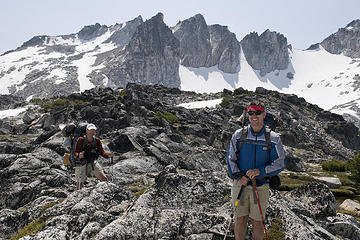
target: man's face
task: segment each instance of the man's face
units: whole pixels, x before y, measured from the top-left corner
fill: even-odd
[[[90,129],[86,129],[86,131],[87,135],[94,136],[95,135],[95,131],[97,130],[93,129],[89,130]]]
[[[266,112],[254,109],[255,108],[249,107],[248,116],[249,114],[249,119],[250,123],[253,128],[262,128],[264,123],[264,119],[266,115]]]

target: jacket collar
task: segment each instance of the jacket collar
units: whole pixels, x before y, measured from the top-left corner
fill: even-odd
[[[260,132],[256,133],[254,131],[250,123],[249,125],[248,125],[252,135],[255,136],[255,135],[259,136],[263,134],[264,134],[265,130],[265,126],[264,124]]]

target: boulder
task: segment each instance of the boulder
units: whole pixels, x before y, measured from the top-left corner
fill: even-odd
[[[313,218],[321,218],[336,215],[336,201],[333,195],[328,186],[322,183],[316,182],[313,182],[306,184],[295,189],[285,194],[286,197],[291,199],[295,202],[294,208],[291,210],[295,212],[300,212],[304,215]]]
[[[330,188],[338,188],[342,186],[340,179],[335,177],[314,177],[314,179],[316,179],[325,184]]]
[[[340,203],[339,209],[340,208],[347,211],[356,212],[354,213],[360,214],[360,205],[359,203],[354,201],[350,199],[347,199],[343,201],[341,205]]]

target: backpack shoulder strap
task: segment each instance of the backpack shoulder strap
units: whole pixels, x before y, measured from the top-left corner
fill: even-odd
[[[243,128],[241,132],[240,138],[239,138],[236,150],[236,156],[238,160],[240,156],[240,149],[241,149],[243,145],[246,140],[248,133],[248,126],[247,126]]]
[[[267,144],[268,158],[269,163],[270,161],[270,155],[272,148],[271,140],[270,138],[271,132],[272,130],[268,127],[266,127],[265,131],[264,135],[265,133],[265,139]]]
[[[272,130],[270,128],[266,127],[265,131],[264,135],[265,133],[265,139],[267,144],[267,148],[270,153],[272,146],[270,138],[271,132]]]

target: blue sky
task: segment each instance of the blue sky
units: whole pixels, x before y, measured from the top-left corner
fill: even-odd
[[[110,26],[116,23],[122,23],[141,15],[145,21],[160,12],[164,13],[164,21],[169,26],[174,26],[177,22],[193,16],[198,13],[203,15],[208,25],[217,24],[228,26],[230,30],[235,33],[239,41],[247,34],[254,31],[260,34],[267,29],[281,33],[288,39],[288,43],[297,49],[305,49],[314,43],[320,42],[329,35],[337,31],[339,27],[344,27],[353,20],[360,19],[360,0],[354,0],[232,0],[185,0],[181,1],[161,0],[132,0],[128,1],[114,0],[63,0],[59,1],[51,0],[2,0],[0,4],[1,8],[0,20],[1,24],[0,31],[0,54],[17,47],[34,36],[39,35],[48,35],[52,36],[75,33],[81,30],[83,26],[98,23]]]

